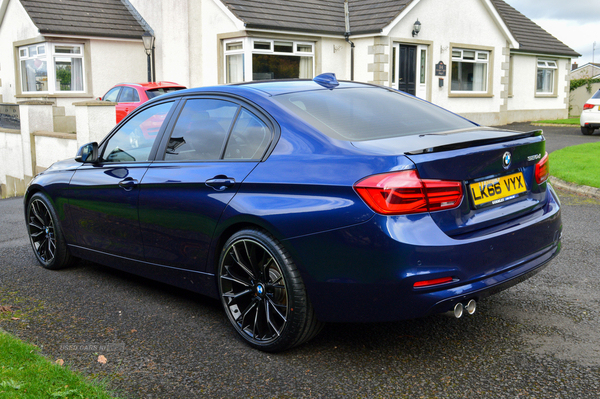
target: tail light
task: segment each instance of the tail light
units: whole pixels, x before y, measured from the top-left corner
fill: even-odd
[[[459,206],[463,196],[463,191],[461,182],[452,181],[432,180],[421,179],[415,170],[404,171],[374,175],[361,180],[354,185],[355,189],[360,196],[375,212],[386,215],[393,215],[410,214],[450,209]]]
[[[413,287],[416,288],[421,288],[430,287],[435,285],[444,284],[450,282],[454,280],[452,277],[441,277],[443,278],[431,279],[433,280],[418,281],[414,283]]]
[[[544,183],[548,178],[549,176],[549,160],[548,153],[546,153],[544,157],[536,164],[535,171],[535,178],[537,183],[540,184]]]
[[[585,105],[584,103],[583,110],[593,109],[595,105],[593,104],[586,103]]]

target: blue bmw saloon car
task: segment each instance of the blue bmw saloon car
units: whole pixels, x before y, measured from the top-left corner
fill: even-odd
[[[379,322],[415,318],[448,311],[474,313],[477,301],[528,278],[548,264],[560,252],[562,224],[559,199],[548,181],[549,167],[542,131],[524,133],[483,127],[425,101],[388,88],[352,82],[338,82],[333,74],[323,74],[312,80],[274,81],[183,90],[148,101],[117,125],[102,142],[84,145],[74,159],[58,162],[32,180],[24,199],[26,222],[35,257],[47,269],[60,269],[82,258],[220,299],[233,328],[248,344],[263,351],[281,351],[307,341],[320,332],[324,322]]]

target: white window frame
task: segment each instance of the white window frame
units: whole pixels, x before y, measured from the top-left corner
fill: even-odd
[[[555,95],[555,78],[558,68],[558,64],[557,60],[549,59],[537,59],[536,66],[536,95]],[[549,75],[550,85],[550,90],[546,91],[538,87],[538,75],[540,71],[548,71],[553,72]],[[547,85],[542,84],[543,87]]]
[[[50,94],[66,94],[64,95],[86,93],[87,87],[85,64],[84,44],[78,43],[46,42],[38,43],[20,46],[18,47],[19,63],[18,61],[21,94],[27,95]],[[31,56],[29,53],[31,47],[36,47],[36,53],[39,54],[39,49],[44,48],[44,59],[46,63],[47,75],[47,90],[41,91],[29,91],[25,90],[24,82],[22,78],[22,61],[39,58],[41,57]],[[65,91],[56,89],[56,57],[81,58],[82,80],[83,90],[73,90]],[[56,53],[56,47],[72,47],[80,49],[78,53]]]
[[[491,55],[491,51],[463,48],[452,48],[451,59],[451,63],[458,62],[462,63],[485,64],[486,66],[486,73],[482,81],[484,84],[484,90],[451,90],[451,93],[464,94],[487,94],[489,91],[489,82],[491,63],[490,64]],[[474,59],[464,59],[464,52],[474,52]],[[453,67],[451,64],[450,71],[450,87],[452,84],[452,71]],[[455,52],[459,52],[461,56],[455,56]]]
[[[298,41],[287,39],[270,39],[245,37],[243,38],[228,39],[223,41],[223,51],[224,55],[223,60],[224,83],[240,83],[238,82],[230,82],[228,78],[228,68],[227,64],[228,56],[233,55],[243,54],[243,79],[239,82],[245,82],[252,81],[253,72],[252,67],[252,54],[268,54],[286,56],[311,57],[312,61],[312,75],[311,80],[315,75],[315,42]],[[274,50],[275,46],[275,42],[283,42],[292,43],[292,52],[277,52]],[[231,50],[227,50],[227,45],[233,43],[238,43],[242,42],[242,49]],[[269,43],[270,49],[254,49],[254,44],[257,43]],[[310,46],[311,52],[302,51],[298,51],[298,46]]]

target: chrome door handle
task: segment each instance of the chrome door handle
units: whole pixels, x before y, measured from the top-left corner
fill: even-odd
[[[131,191],[138,183],[138,181],[130,177],[127,178],[119,182],[118,185],[126,191]]]
[[[218,175],[213,178],[206,181],[204,182],[207,186],[211,187],[217,191],[223,191],[228,188],[233,186],[235,183],[235,179],[222,175]]]

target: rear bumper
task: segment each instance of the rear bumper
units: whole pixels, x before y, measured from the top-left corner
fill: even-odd
[[[583,123],[582,121],[581,125],[582,127],[586,127],[596,129],[600,128],[600,122],[595,122],[597,123],[591,122],[587,122]]]
[[[322,321],[345,322],[369,322],[390,321],[415,318],[450,310],[456,303],[471,299],[478,300],[521,282],[541,270],[560,252],[562,224],[559,203],[552,190],[548,190],[548,201],[537,218],[501,231],[474,239],[455,240],[442,233],[428,214],[397,217],[376,216],[368,222],[348,228],[288,240],[287,245],[298,265],[317,315]],[[455,281],[429,288],[419,289],[412,287],[416,281],[428,280],[452,276]]]
[[[583,111],[580,117],[580,125],[581,127],[600,128],[600,111],[595,111],[597,110],[592,111],[586,110],[587,111]]]

